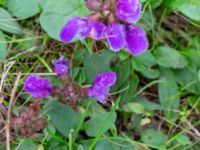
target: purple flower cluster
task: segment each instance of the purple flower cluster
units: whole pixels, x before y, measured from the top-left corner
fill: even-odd
[[[74,17],[69,20],[68,21],[63,28],[60,33],[60,39],[65,42],[72,42],[77,39],[83,40],[88,37],[97,40],[106,39],[108,43],[111,50],[116,52],[121,49],[126,48],[133,55],[138,55],[148,49],[148,42],[146,38],[146,34],[142,27],[138,26],[133,26],[132,23],[136,23],[140,18],[142,6],[139,0],[118,0],[114,1],[108,0],[86,0],[86,6],[91,10],[95,11],[95,13],[90,15],[86,18]]]
[[[69,60],[65,59],[62,55],[57,61],[53,61],[52,63],[54,67],[54,72],[57,73],[58,76],[62,76],[66,75],[69,71],[70,65]]]
[[[96,78],[94,82],[90,88],[86,89],[83,88],[83,90],[87,90],[85,92],[88,97],[91,97],[96,98],[99,102],[103,104],[107,102],[106,101],[108,97],[110,89],[111,86],[115,84],[116,80],[116,73],[112,72],[104,72],[106,73],[101,73],[96,75]],[[24,88],[26,92],[30,93],[33,97],[37,99],[41,98],[45,98],[49,96],[53,95],[53,92],[55,89],[48,79],[35,76],[31,74],[31,75],[28,76],[24,83]],[[54,72],[60,77],[66,75],[68,75],[67,74],[69,70],[69,61],[63,57],[60,57],[58,60],[53,62],[54,68]],[[71,84],[69,84],[69,86],[65,88],[65,94],[71,92],[66,92],[66,89],[72,91],[77,89],[73,89],[73,87],[78,87],[73,83]],[[71,95],[65,95],[65,97],[70,96],[72,97]],[[73,97],[76,96],[77,95],[73,95]],[[77,94],[80,95],[80,93]]]
[[[39,77],[33,75],[29,75],[25,81],[24,84],[24,88],[26,92],[30,93],[33,97],[37,99],[38,98],[45,98],[51,95],[52,93],[53,87],[48,79]]]
[[[110,88],[110,86],[114,85],[116,81],[116,74],[113,72],[108,72],[104,73],[98,74],[97,73],[96,78],[93,84],[87,91],[87,93],[89,97],[93,97],[97,99],[100,103],[105,104],[108,97],[109,92]]]

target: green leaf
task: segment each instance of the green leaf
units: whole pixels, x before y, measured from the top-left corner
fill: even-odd
[[[0,61],[4,61],[6,59],[7,53],[7,44],[5,43],[1,43],[1,42],[5,42],[6,40],[3,33],[0,31],[0,57]]]
[[[169,70],[165,68],[161,68],[161,72],[162,72],[161,76],[161,80],[164,82],[159,83],[159,99],[162,107],[165,108],[164,114],[166,118],[167,119],[171,121],[175,121],[177,118],[177,113],[173,110],[177,110],[179,107],[180,100],[179,95],[178,85],[176,83],[172,72]]]
[[[98,54],[93,53],[92,55],[87,52],[86,51],[83,55],[83,59],[84,69],[86,74],[86,78],[89,83],[92,83],[95,79],[96,74],[100,73],[107,72],[111,71],[110,67],[110,63],[112,56],[113,58],[113,53],[109,51],[108,52],[107,50],[102,53],[98,55]]]
[[[123,106],[123,108],[125,111],[126,112],[133,112],[137,114],[141,114],[144,113],[145,109],[144,111],[144,106],[142,104],[138,103],[131,102],[126,104]]]
[[[128,85],[123,89],[121,90],[125,90],[125,91],[121,93],[121,102],[128,102],[132,100],[133,100],[134,96],[135,98],[135,93],[139,83],[139,79],[138,79],[137,75],[134,74],[130,76],[130,80],[128,80],[126,85]],[[128,90],[127,88],[128,86]]]
[[[119,146],[116,144],[114,144],[106,140],[100,140],[95,146],[94,150],[103,150],[101,149],[106,150],[120,150],[120,146]]]
[[[163,110],[162,106],[154,102],[152,102],[148,100],[140,98],[135,98],[133,101],[137,103],[139,103],[143,105],[145,109],[152,111],[157,110]]]
[[[188,136],[181,134],[177,136],[175,137],[177,138],[175,138],[178,143],[182,145],[186,145],[191,144],[191,142],[189,138],[188,137]]]
[[[200,90],[200,81],[198,79],[198,75],[197,71],[192,69],[192,68],[187,67],[183,69],[179,69],[173,70],[173,71],[175,78],[176,81],[183,87],[188,91],[199,94]]]
[[[159,47],[157,50],[155,55],[157,59],[157,62],[160,66],[170,68],[184,68],[188,63],[187,59],[183,56],[176,50],[172,48],[168,47]]]
[[[40,17],[40,23],[42,27],[49,35],[51,37],[55,39],[59,40],[59,33],[61,29],[67,21],[68,20],[72,17],[75,16],[86,17],[89,13],[88,9],[85,7],[84,0],[57,0],[55,3],[55,0],[47,0],[45,4],[44,5],[43,11]]]
[[[97,113],[93,115],[95,116],[91,116],[91,118],[87,121],[86,121],[84,125],[84,129],[88,136],[90,136],[95,137],[98,132],[103,125],[106,121],[107,117],[111,114],[109,112],[105,112],[103,113]],[[105,132],[109,130],[113,125],[115,123],[116,117],[116,113],[113,113],[110,119],[106,125],[103,132]]]
[[[200,22],[200,1],[198,0],[191,0],[189,1],[184,3],[178,7],[178,11],[179,11],[186,16],[195,21],[196,21]]]
[[[165,148],[167,143],[167,139],[168,139],[166,135],[159,131],[158,131],[151,129],[146,129],[146,130],[142,132],[141,136],[141,140],[146,144],[149,146],[152,146],[150,147],[158,149],[161,148]]]
[[[152,68],[156,63],[154,56],[149,52],[145,52],[140,55],[136,57],[133,57],[131,62],[132,64],[133,69],[142,73],[145,77],[153,79],[153,78],[157,78],[159,75],[159,74],[158,70],[152,69]]]
[[[122,61],[117,60],[114,64],[113,62],[114,65],[113,68],[113,71],[117,73],[117,80],[115,84],[112,89],[114,91],[119,90],[125,88],[126,88],[127,84],[125,84],[128,80],[128,79],[130,75],[131,68],[131,64],[129,59]],[[124,83],[125,85],[124,87]]]
[[[80,121],[81,117],[81,114],[73,111],[70,107],[59,102],[55,100],[50,100],[45,104],[44,109],[44,111],[49,115],[51,120],[53,124],[63,136],[68,137],[69,134],[71,129],[75,129],[78,125]]]
[[[32,139],[22,139],[19,145],[18,150],[27,150],[25,149],[32,150],[36,150],[37,147],[36,146]]]
[[[7,5],[8,10],[13,16],[24,19],[27,18],[31,17],[35,15],[40,12],[40,9],[38,4],[36,0],[7,0],[6,7]]]
[[[20,26],[17,22],[4,8],[0,8],[0,30],[11,33],[18,34],[22,34],[22,30]]]
[[[99,140],[96,144],[94,150],[130,150],[137,149],[135,145],[134,147],[133,144],[132,144],[128,141],[124,140],[124,138],[119,136],[118,137],[114,137],[111,139],[103,140]]]
[[[6,1],[7,0],[0,0],[0,5],[4,5]]]

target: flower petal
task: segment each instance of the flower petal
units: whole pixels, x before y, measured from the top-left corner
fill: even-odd
[[[106,103],[106,99],[107,100],[110,88],[110,86],[114,85],[116,81],[116,73],[112,72],[109,72],[105,73],[97,74],[96,77],[95,82],[93,84],[87,91],[88,96],[96,98],[99,102],[103,104]]]
[[[86,20],[88,19],[83,19],[78,17],[74,17],[70,19],[62,29],[60,33],[60,39],[64,42],[73,42],[76,38],[77,37],[78,37],[82,40],[88,36],[90,32],[90,26],[88,21]]]
[[[146,34],[144,30],[143,31],[142,27],[138,26],[135,27],[131,25],[130,25],[125,29],[127,29],[126,32],[126,47],[131,54],[134,55],[138,55],[147,50],[149,45],[147,40],[146,38]]]
[[[70,66],[69,61],[62,56],[56,61],[53,61],[52,63],[54,67],[54,72],[58,74],[57,75],[61,76],[66,75],[69,71]]]
[[[105,29],[106,29],[106,25],[101,22],[93,22],[91,26],[92,26],[91,29],[91,33],[90,34],[91,38],[98,40],[103,38]]]
[[[78,17],[74,17],[70,19],[62,29],[60,33],[60,39],[64,42],[72,42],[75,38],[79,32],[79,25],[78,21],[81,19]]]
[[[118,51],[123,48],[124,48],[125,44],[125,29],[123,25],[119,24],[112,24],[106,29],[105,33],[105,37],[106,37],[109,44],[111,50],[114,51]]]
[[[119,0],[117,1],[116,10],[116,14],[118,18],[128,23],[135,23],[139,20],[142,8],[142,6],[140,2],[138,1],[140,0]]]
[[[41,78],[33,75],[29,75],[25,81],[24,83],[24,87],[25,91],[29,93],[35,98],[45,98],[51,95],[52,93],[53,86],[51,84],[48,79],[44,78]]]

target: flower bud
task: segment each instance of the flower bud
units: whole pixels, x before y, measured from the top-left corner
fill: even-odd
[[[90,10],[93,11],[100,11],[101,9],[102,4],[102,0],[85,0],[86,7]]]

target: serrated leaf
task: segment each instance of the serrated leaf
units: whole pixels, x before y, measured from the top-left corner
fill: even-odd
[[[40,23],[42,27],[49,35],[51,37],[57,40],[59,40],[59,33],[61,29],[67,21],[68,20],[72,17],[75,16],[86,17],[89,13],[88,9],[85,7],[84,0],[57,0],[55,3],[55,0],[47,0],[43,8],[43,11],[40,17]]]
[[[45,104],[44,108],[45,112],[49,115],[51,120],[53,124],[57,129],[63,136],[68,137],[69,134],[71,129],[75,129],[79,123],[81,118],[81,114],[73,111],[70,107],[61,103],[56,100],[50,100]]]
[[[17,21],[10,15],[8,11],[7,12],[4,8],[0,8],[0,30],[11,33],[17,34],[21,34],[23,33],[21,28]]]
[[[0,31],[0,61],[4,61],[6,59],[7,53],[7,44],[5,43],[1,43],[1,42],[5,42],[6,40],[4,34]]]
[[[172,48],[168,47],[159,47],[156,52],[155,55],[157,59],[157,62],[160,66],[170,68],[184,68],[188,63],[187,59],[176,50]]]
[[[13,16],[24,19],[27,18],[31,17],[39,13],[40,11],[39,5],[38,4],[36,0],[7,0],[6,7],[7,5],[8,10]]]

